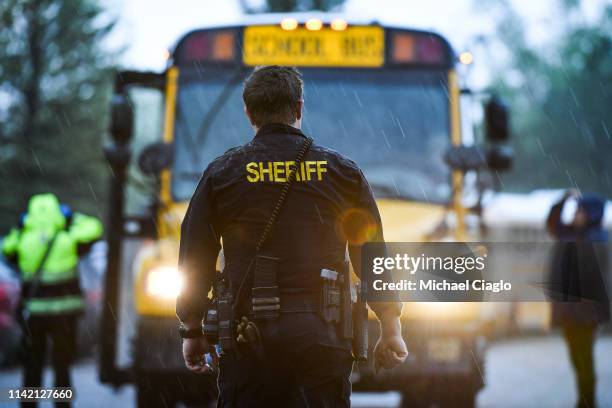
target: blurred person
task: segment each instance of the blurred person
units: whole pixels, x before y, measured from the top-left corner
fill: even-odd
[[[197,373],[208,372],[205,353],[217,354],[202,331],[202,321],[211,307],[207,295],[216,278],[215,265],[223,242],[225,265],[222,276],[228,283],[230,295],[217,291],[218,307],[218,338],[223,330],[226,347],[223,343],[219,360],[219,407],[309,407],[346,407],[350,405],[352,357],[350,340],[341,333],[341,321],[323,312],[329,310],[321,299],[329,299],[329,306],[340,299],[322,295],[326,286],[322,279],[341,271],[346,280],[345,258],[347,243],[351,261],[359,274],[361,244],[370,240],[383,241],[381,220],[370,186],[356,164],[338,153],[315,144],[302,132],[303,86],[301,75],[294,67],[267,66],[256,69],[245,81],[243,93],[245,112],[255,131],[255,137],[245,145],[231,149],[208,165],[192,198],[181,228],[179,267],[185,277],[184,290],[177,299],[176,311],[181,323],[179,331],[183,339],[183,353],[187,369]],[[370,304],[381,323],[381,335],[374,349],[375,366],[390,368],[404,361],[408,353],[401,332],[401,301]],[[344,214],[348,236],[338,231]],[[235,319],[240,319],[239,327],[230,327]]]
[[[61,204],[54,194],[40,194],[32,196],[29,201],[27,213],[22,216],[18,226],[12,229],[3,242],[2,250],[6,258],[14,263],[19,271],[22,283],[20,307],[18,312],[23,331],[23,356],[24,370],[23,383],[24,387],[41,387],[43,370],[47,353],[47,341],[51,342],[51,360],[55,375],[55,387],[71,387],[70,372],[70,365],[76,351],[76,341],[77,319],[84,309],[84,299],[81,291],[77,267],[80,256],[88,252],[92,244],[102,236],[103,229],[102,224],[97,218],[74,212],[67,206]],[[35,403],[22,402],[22,406],[35,406]],[[70,406],[69,402],[55,404],[59,406]]]
[[[596,380],[593,357],[593,348],[598,325],[610,321],[609,299],[607,293],[608,254],[607,247],[608,236],[602,225],[605,205],[605,201],[595,194],[579,195],[575,190],[568,190],[561,200],[551,208],[547,221],[547,228],[550,234],[558,240],[554,252],[550,281],[553,285],[552,324],[560,328],[567,344],[576,379],[579,396],[578,407],[594,407]],[[561,217],[565,203],[571,198],[577,199],[577,209],[571,224],[564,224]]]

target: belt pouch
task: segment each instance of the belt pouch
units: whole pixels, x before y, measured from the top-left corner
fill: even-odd
[[[255,262],[255,266],[254,279],[252,291],[252,310],[256,319],[275,319],[279,316],[280,310],[280,305],[279,290],[277,276],[279,265],[279,258],[261,255],[257,255]]]

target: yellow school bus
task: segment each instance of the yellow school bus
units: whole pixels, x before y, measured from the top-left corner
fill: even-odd
[[[465,211],[461,204],[462,174],[447,167],[442,157],[451,145],[461,145],[460,93],[455,54],[447,40],[434,32],[384,26],[374,22],[352,22],[335,15],[274,15],[246,24],[198,29],[185,34],[170,53],[167,68],[162,74],[127,72],[118,74],[113,101],[113,121],[111,129],[114,139],[105,152],[113,169],[109,234],[109,268],[106,276],[104,334],[99,373],[104,381],[117,384],[132,380],[136,382],[139,406],[163,400],[168,406],[180,399],[214,398],[214,392],[203,392],[212,378],[190,376],[183,367],[174,306],[180,283],[177,265],[180,224],[204,167],[231,147],[247,142],[254,134],[244,114],[241,96],[243,78],[257,65],[297,65],[305,80],[305,111],[302,129],[321,145],[332,148],[355,160],[361,166],[375,193],[383,221],[386,241],[466,240]],[[375,375],[368,364],[355,370],[353,381],[354,390],[401,390],[407,404],[421,399],[431,402],[470,405],[483,383],[481,321],[479,304],[405,304],[402,320],[411,355],[405,365]],[[448,217],[453,219],[452,228],[441,231],[440,227]],[[123,337],[130,336],[132,347],[122,351]],[[369,339],[376,339],[378,328],[373,320]]]

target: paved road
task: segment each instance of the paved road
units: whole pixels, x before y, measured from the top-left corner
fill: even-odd
[[[565,345],[560,337],[556,336],[507,341],[495,344],[489,351],[487,361],[487,385],[478,397],[478,407],[486,407],[516,408],[521,407],[573,407],[577,395]],[[597,395],[599,407],[612,408],[612,337],[600,337],[595,346],[596,371],[598,376]]]
[[[487,385],[478,398],[479,407],[519,408],[526,407],[572,407],[576,394],[564,344],[558,336],[547,336],[503,341],[495,344],[489,349],[486,368],[487,378]],[[90,360],[82,361],[75,367],[73,377],[78,394],[76,407],[115,407],[132,406],[135,394],[133,387],[125,387],[117,391],[98,383],[94,362]],[[612,337],[602,337],[597,342],[595,352],[597,361],[599,406],[612,408]],[[353,396],[353,407],[396,407],[401,399],[397,393],[375,394],[364,394],[360,393]],[[19,384],[19,371],[16,369],[0,372],[0,387],[10,387]],[[50,373],[47,371],[47,383],[50,384]],[[9,407],[17,405],[4,404]]]

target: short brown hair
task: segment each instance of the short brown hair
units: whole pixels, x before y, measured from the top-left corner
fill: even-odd
[[[277,123],[292,124],[297,118],[297,106],[303,95],[303,83],[301,73],[294,67],[284,67],[276,65],[257,67],[245,81],[243,91],[243,100],[254,125],[258,127],[271,123]]]

